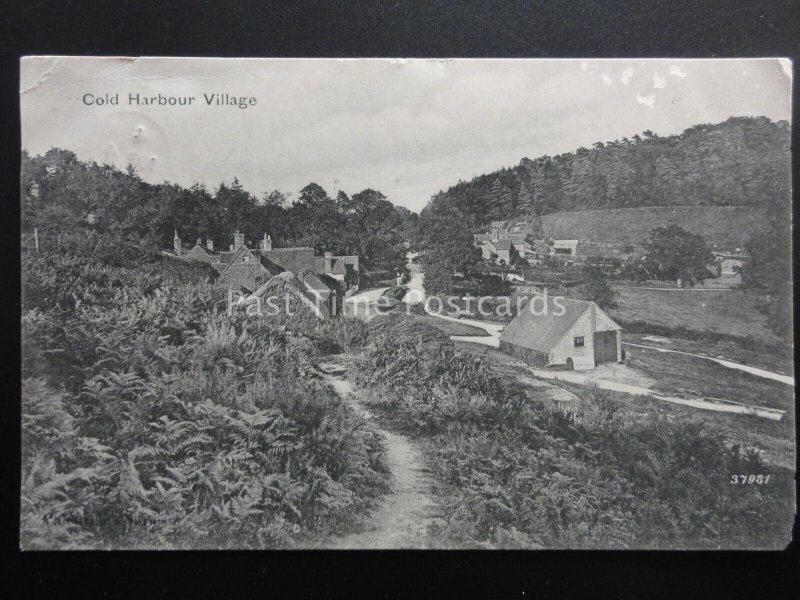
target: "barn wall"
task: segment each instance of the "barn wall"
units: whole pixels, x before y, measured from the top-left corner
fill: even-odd
[[[562,365],[566,364],[567,358],[572,358],[575,370],[593,369],[595,366],[594,357],[593,334],[591,310],[586,310],[553,348],[551,353],[552,357],[551,364]],[[584,336],[584,347],[574,347],[574,338],[578,336]]]
[[[526,348],[500,340],[500,350],[519,359],[532,366],[539,367],[543,367],[547,365],[548,357],[546,353],[539,352],[535,350]]]

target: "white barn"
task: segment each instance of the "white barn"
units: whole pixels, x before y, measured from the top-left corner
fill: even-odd
[[[567,369],[585,370],[592,369],[600,363],[622,362],[621,327],[593,302],[554,297],[539,296],[532,299],[506,327],[500,337],[500,349],[534,366],[564,365]]]

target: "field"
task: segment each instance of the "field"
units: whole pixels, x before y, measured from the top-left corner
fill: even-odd
[[[542,225],[545,238],[560,239],[581,239],[636,244],[647,238],[652,228],[676,224],[704,237],[708,244],[718,244],[730,247],[742,247],[753,233],[761,229],[765,225],[766,216],[764,212],[748,207],[680,206],[654,206],[648,207],[557,212],[542,217]]]
[[[761,301],[761,296],[740,290],[722,291],[664,291],[648,289],[624,288],[615,288],[617,308],[610,311],[611,316],[627,323],[641,321],[671,328],[683,327],[695,331],[708,331],[740,337],[751,337],[755,340],[768,344],[779,344],[780,340],[766,327],[766,318],[758,311],[758,305]]]
[[[628,350],[632,360],[631,365],[637,370],[656,380],[655,388],[663,392],[729,400],[746,404],[770,407],[787,411],[787,420],[791,422],[793,418],[793,388],[785,384],[728,368],[710,361],[673,353],[668,354],[641,348],[632,348]]]

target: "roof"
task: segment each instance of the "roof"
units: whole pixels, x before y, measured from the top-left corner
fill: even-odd
[[[540,299],[529,309],[530,304],[526,304],[519,312],[517,316],[506,326],[500,337],[500,341],[543,352],[549,352],[565,335],[584,312],[594,306],[597,311],[603,312],[595,303],[589,301],[577,300],[560,297],[541,296],[538,298],[546,298],[546,311]],[[621,328],[609,318],[617,329]],[[560,306],[563,306],[563,314]]]
[[[501,239],[494,242],[494,247],[498,250],[510,250],[513,242],[509,239]]]
[[[333,287],[328,284],[320,277],[312,271],[306,271],[303,275],[302,279],[304,283],[312,289],[321,294],[330,293]]]
[[[315,264],[314,249],[310,247],[294,247],[292,248],[281,248],[261,251],[261,255],[271,263],[286,270],[296,274],[301,274],[308,270],[314,270]]]

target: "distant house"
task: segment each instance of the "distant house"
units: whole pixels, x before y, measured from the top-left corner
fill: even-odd
[[[738,252],[714,252],[715,260],[715,264],[712,268],[718,277],[734,275],[740,273],[743,267],[750,259],[749,254]]]
[[[219,256],[219,260],[211,263],[218,270],[220,283],[230,288],[242,288],[251,292],[259,288],[269,279],[281,271],[262,258],[258,253],[251,250],[242,244],[232,252],[222,252]]]
[[[588,370],[601,363],[618,362],[622,361],[621,336],[621,327],[593,302],[554,297],[539,296],[532,299],[505,328],[500,338],[500,350],[520,359],[533,366],[562,365],[569,369]]]
[[[485,240],[480,243],[480,248],[483,260],[492,260],[497,258],[497,250],[493,242],[489,240]]]
[[[213,253],[213,242],[210,242],[205,248],[202,244],[202,240],[198,238],[194,247],[185,254],[186,258],[197,261],[204,262],[211,264],[219,260],[218,256]]]
[[[314,249],[310,247],[292,247],[290,248],[271,248],[267,250],[261,250],[261,255],[269,264],[273,265],[281,271],[288,271],[300,276],[307,271],[313,271],[315,267]]]
[[[511,264],[513,256],[517,253],[513,245],[511,240],[506,238],[507,239],[500,239],[493,243],[496,250],[497,258],[498,263],[502,262],[505,264]]]
[[[359,285],[359,257],[355,255],[336,256],[329,252],[325,252],[323,257],[315,257],[315,272],[327,275],[337,280],[345,283],[347,288]]]

